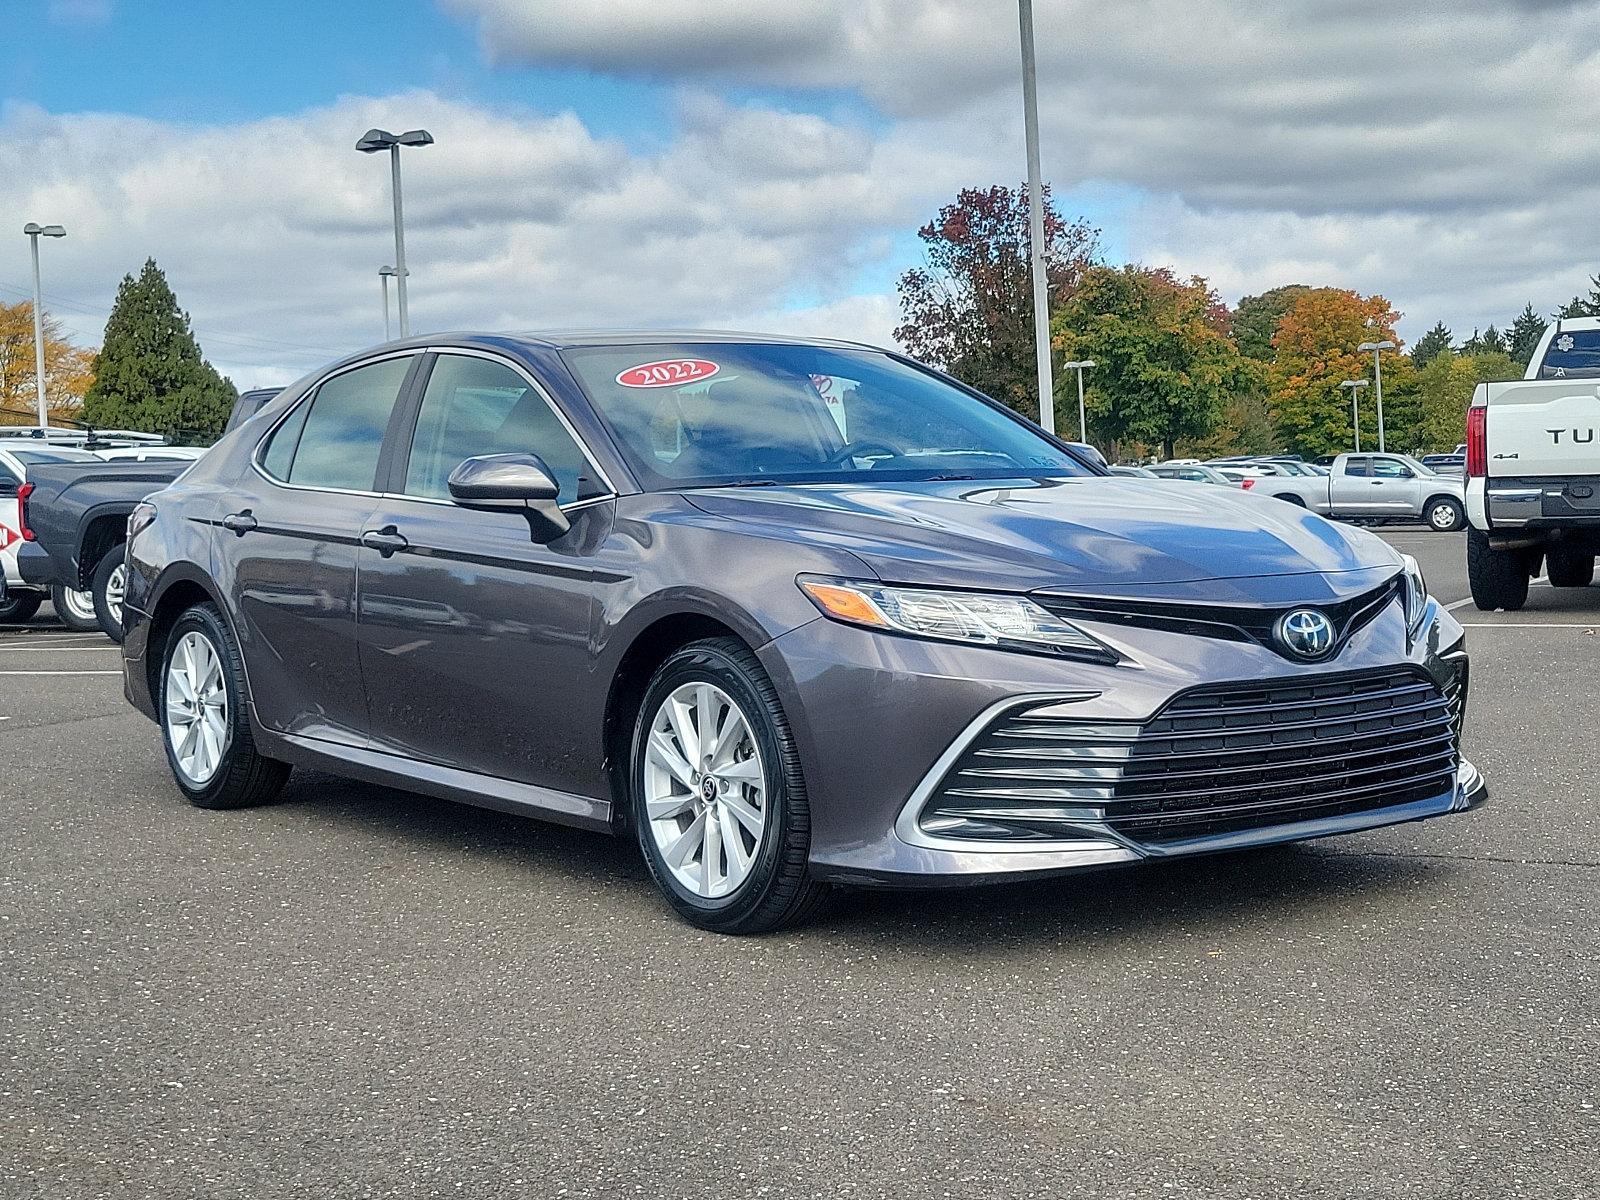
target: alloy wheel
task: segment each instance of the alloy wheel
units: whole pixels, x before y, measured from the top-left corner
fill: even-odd
[[[1456,519],[1454,506],[1446,504],[1437,504],[1430,511],[1430,522],[1436,530],[1447,531],[1454,525]]]
[[[126,593],[127,577],[127,564],[121,563],[108,576],[105,592],[106,607],[115,624],[122,624],[122,609]]]
[[[193,786],[204,786],[218,773],[228,741],[228,698],[221,659],[210,641],[198,631],[185,632],[169,659],[165,683],[165,719],[167,734],[178,769]]]
[[[63,588],[60,592],[61,599],[71,616],[79,622],[91,625],[97,621],[92,591]]]
[[[692,682],[673,690],[659,706],[648,728],[643,776],[648,824],[657,850],[677,881],[695,895],[709,899],[729,896],[748,878],[761,846],[768,813],[765,773],[748,718],[727,693],[710,683]]]

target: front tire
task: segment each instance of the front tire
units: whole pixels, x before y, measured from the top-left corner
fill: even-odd
[[[176,784],[190,802],[199,808],[232,809],[262,804],[277,796],[289,774],[289,765],[267,757],[256,750],[247,712],[243,662],[230,632],[214,604],[200,604],[181,614],[168,636],[163,657],[159,703],[163,743]]]
[[[1452,497],[1437,497],[1428,502],[1425,518],[1430,528],[1437,532],[1456,532],[1466,525],[1466,515],[1463,505]]]
[[[1595,575],[1596,555],[1574,551],[1553,549],[1548,552],[1546,558],[1547,575],[1551,586],[1565,588],[1583,588],[1591,585]]]
[[[1468,575],[1472,598],[1477,608],[1483,611],[1518,611],[1525,605],[1531,577],[1526,552],[1515,549],[1495,549],[1485,533],[1473,528],[1468,531],[1467,550]]]
[[[26,591],[8,592],[6,598],[0,602],[0,623],[24,623],[31,620],[41,606],[44,598],[41,593]]]
[[[797,749],[773,685],[753,653],[734,638],[693,642],[667,658],[647,687],[634,733],[631,768],[632,814],[642,853],[655,883],[679,916],[702,929],[727,934],[760,934],[795,924],[809,916],[825,894],[825,887],[809,878],[809,807]]]
[[[51,602],[59,621],[74,631],[94,631],[100,628],[91,590],[78,591],[59,584],[51,587]]]
[[[120,644],[123,639],[123,625],[122,606],[126,591],[127,574],[125,546],[119,545],[104,555],[94,573],[90,590],[99,627],[113,641]]]

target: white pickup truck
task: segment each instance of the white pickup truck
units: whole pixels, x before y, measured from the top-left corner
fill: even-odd
[[[1466,524],[1463,481],[1458,477],[1437,474],[1409,456],[1385,453],[1338,454],[1326,476],[1263,477],[1247,485],[1254,494],[1272,496],[1332,518],[1422,520],[1432,529],[1442,532],[1456,531]]]
[[[1600,330],[1600,318],[1570,318],[1557,321],[1538,344],[1523,380],[1478,385],[1467,415],[1466,459],[1469,581],[1474,602],[1479,609],[1515,611],[1525,605],[1530,581],[1543,563],[1552,586],[1581,588],[1592,583],[1600,540]]]

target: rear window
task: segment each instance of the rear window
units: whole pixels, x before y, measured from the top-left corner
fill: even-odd
[[[1600,330],[1561,331],[1550,342],[1540,368],[1539,379],[1578,378],[1600,378]]]

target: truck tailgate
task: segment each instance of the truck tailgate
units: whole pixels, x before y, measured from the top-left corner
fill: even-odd
[[[1534,380],[1485,385],[1490,393],[1485,417],[1489,477],[1589,476],[1600,475],[1600,440],[1595,436],[1600,427],[1600,381],[1589,379],[1572,381]]]

